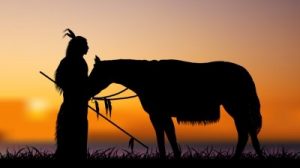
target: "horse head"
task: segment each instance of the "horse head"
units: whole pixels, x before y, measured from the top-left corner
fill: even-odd
[[[89,85],[91,92],[92,95],[96,95],[97,94],[107,87],[110,83],[110,81],[108,81],[106,77],[105,78],[107,72],[106,72],[103,64],[99,57],[96,54],[94,61],[95,61],[94,66],[89,76]]]

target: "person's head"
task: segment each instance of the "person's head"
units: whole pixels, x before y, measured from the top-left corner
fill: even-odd
[[[69,36],[71,39],[68,45],[66,52],[66,57],[82,57],[87,53],[89,48],[87,42],[86,38],[85,38],[81,36],[76,36],[73,31],[69,30],[71,29],[66,29],[65,32],[66,32],[64,36]]]

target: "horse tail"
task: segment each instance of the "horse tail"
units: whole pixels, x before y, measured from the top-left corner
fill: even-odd
[[[260,131],[262,126],[262,118],[260,110],[260,105],[259,100],[256,94],[254,96],[253,94],[252,102],[250,102],[250,106],[249,110],[250,116],[249,114],[250,118],[250,128],[254,130],[256,133],[257,135]]]
[[[248,115],[250,119],[249,125],[252,130],[256,132],[257,135],[260,131],[262,126],[262,118],[260,110],[260,103],[253,80],[252,81],[251,87],[248,97]]]

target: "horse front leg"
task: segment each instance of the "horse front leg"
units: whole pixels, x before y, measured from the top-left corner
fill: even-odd
[[[166,156],[165,146],[164,137],[164,133],[163,122],[161,118],[157,116],[153,115],[150,115],[150,119],[155,130],[157,139],[157,143],[159,150],[160,156],[161,158],[165,158]]]
[[[165,130],[165,131],[171,145],[172,149],[174,153],[174,157],[176,158],[180,158],[181,154],[181,150],[180,152],[177,141],[175,132],[175,128],[172,120],[171,117],[166,117],[164,120],[165,128],[164,126]]]

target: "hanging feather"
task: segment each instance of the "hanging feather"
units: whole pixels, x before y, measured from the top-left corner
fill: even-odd
[[[134,144],[134,138],[132,136],[129,141],[129,147],[131,150],[131,152],[133,152]]]
[[[109,99],[107,100],[108,106],[109,115],[111,118],[112,109],[111,100]]]
[[[109,107],[107,99],[105,97],[104,99],[105,108],[106,112],[106,116],[108,113],[108,107],[109,109],[108,105]]]
[[[100,110],[98,102],[95,100],[94,99],[96,113],[97,115],[97,119],[98,119],[100,114]]]
[[[68,28],[63,32],[66,32],[63,37],[68,36],[72,39],[76,37],[75,33],[71,30]]]

